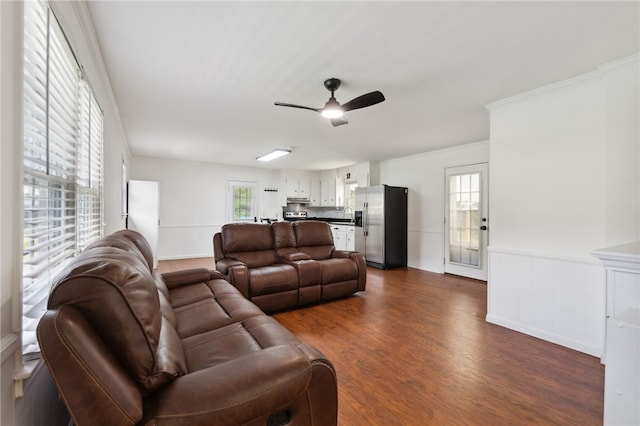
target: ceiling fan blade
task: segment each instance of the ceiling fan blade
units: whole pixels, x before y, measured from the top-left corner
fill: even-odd
[[[377,104],[385,100],[384,95],[379,91],[374,91],[357,97],[342,105],[343,111],[348,111],[362,108]]]
[[[295,108],[311,110],[312,111],[318,112],[322,111],[320,109],[303,106],[292,104],[287,103],[275,102],[274,104],[277,106],[282,106]]]
[[[344,117],[338,117],[340,118],[336,118],[330,119],[331,124],[335,127],[346,124],[348,124],[348,120]]]

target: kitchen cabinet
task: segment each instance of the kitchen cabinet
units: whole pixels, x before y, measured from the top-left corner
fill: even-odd
[[[336,250],[344,250],[355,251],[355,227],[352,225],[345,225],[331,224],[330,226],[333,237]]]
[[[347,238],[345,226],[341,225],[331,225],[331,231],[333,236],[334,244],[336,250],[347,250]]]
[[[286,198],[305,199],[309,199],[310,195],[310,180],[303,180],[292,178],[287,178],[285,182],[286,190]]]
[[[337,179],[326,179],[321,182],[321,206],[331,207],[342,206],[342,196],[337,196]]]
[[[318,180],[311,180],[310,183],[310,190],[309,194],[310,194],[309,200],[310,202],[310,206],[320,206],[321,204],[321,182]]]
[[[353,251],[355,251],[355,226],[351,225],[345,225],[346,231],[346,250]]]
[[[602,358],[605,366],[604,407],[604,425],[640,424],[640,352],[640,242],[597,250],[592,253],[601,260],[605,267],[606,304],[604,353]]]

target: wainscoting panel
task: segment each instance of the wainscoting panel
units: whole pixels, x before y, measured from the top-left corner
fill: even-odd
[[[600,357],[603,351],[605,299],[604,282],[604,270],[597,260],[573,259],[505,249],[489,248],[489,268],[487,321],[595,356]]]
[[[408,228],[408,266],[419,269],[440,273],[444,272],[443,255],[443,235],[442,231],[435,231],[419,229],[414,229]]]
[[[213,235],[220,230],[223,224],[192,224],[188,225],[161,225],[159,231],[159,252],[158,256],[160,260],[181,259],[203,257],[213,257]]]

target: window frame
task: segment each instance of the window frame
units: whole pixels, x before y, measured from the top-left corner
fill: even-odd
[[[83,77],[79,63],[50,5],[45,1],[24,2],[23,80],[22,107],[23,124],[22,149],[22,225],[21,322],[23,357],[27,360],[40,357],[40,351],[35,332],[39,320],[45,312],[49,292],[53,280],[68,261],[104,233],[104,115],[89,84]]]
[[[258,216],[258,182],[254,181],[228,180],[227,189],[227,197],[228,201],[227,206],[227,214],[228,222],[247,222],[256,221]],[[236,199],[234,195],[236,189],[251,189],[251,205],[250,212],[242,218],[235,218],[236,204]]]

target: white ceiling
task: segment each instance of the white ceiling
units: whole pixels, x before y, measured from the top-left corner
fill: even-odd
[[[639,52],[639,2],[333,2],[281,2],[89,1],[90,10],[129,144],[134,155],[261,167],[322,170],[364,161],[389,159],[489,139],[489,116],[484,104],[594,70],[597,65]],[[312,111],[274,106],[275,101],[321,108],[330,96],[322,81],[333,76],[344,81],[335,96],[340,103],[377,89],[387,97],[385,103],[347,113],[349,124],[335,128],[324,118]],[[293,154],[265,165],[254,158],[275,148],[292,148]]]

